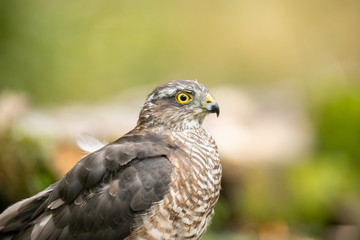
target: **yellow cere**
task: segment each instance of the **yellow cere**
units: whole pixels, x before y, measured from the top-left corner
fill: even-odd
[[[214,100],[211,95],[208,94],[206,97],[206,103],[210,104],[210,102],[211,104]]]

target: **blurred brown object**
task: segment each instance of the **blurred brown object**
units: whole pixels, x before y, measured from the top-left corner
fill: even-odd
[[[68,143],[61,143],[56,146],[56,147],[52,154],[51,160],[56,172],[59,176],[63,176],[66,173],[73,167],[75,163],[81,159],[82,157],[86,155],[86,153],[82,152],[81,151],[78,147]]]
[[[259,230],[259,240],[288,240],[290,237],[290,232],[288,227],[285,223],[281,222],[271,222],[261,226]]]
[[[336,225],[338,226],[334,226],[329,230],[328,235],[326,239],[333,240],[358,240],[360,235],[359,233],[359,229],[357,226],[351,225]]]

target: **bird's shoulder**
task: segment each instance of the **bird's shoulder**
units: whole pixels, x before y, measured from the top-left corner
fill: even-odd
[[[122,172],[128,171],[136,165],[141,172],[141,166],[148,160],[153,160],[154,164],[159,161],[167,165],[171,164],[168,159],[176,147],[172,146],[169,142],[167,136],[149,132],[141,134],[127,134],[113,142],[106,145],[102,148],[94,152],[89,154],[80,160],[58,183],[56,187],[50,196],[49,201],[55,200],[61,198],[64,202],[69,203],[74,201],[81,191],[88,189],[98,188],[108,184],[120,176]]]

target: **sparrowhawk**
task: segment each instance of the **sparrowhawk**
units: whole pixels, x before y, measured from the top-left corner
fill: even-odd
[[[202,128],[202,122],[208,113],[215,113],[219,116],[219,107],[207,88],[196,81],[178,80],[169,82],[157,87],[148,96],[140,112],[136,127],[122,137],[83,157],[64,177],[41,192],[11,206],[0,215],[0,239],[31,239],[35,240],[58,239],[77,239],[81,240],[106,239],[199,239],[209,224],[220,192],[221,168],[216,144],[209,132]]]

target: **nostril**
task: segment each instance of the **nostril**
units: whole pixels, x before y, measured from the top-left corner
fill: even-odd
[[[213,98],[209,95],[207,95],[206,99],[206,103],[209,104],[213,103]]]

